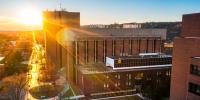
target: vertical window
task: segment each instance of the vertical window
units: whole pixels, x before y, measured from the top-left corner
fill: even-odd
[[[79,64],[78,60],[78,56],[79,50],[78,52],[79,48],[78,41],[74,42],[76,43],[76,55],[75,53],[76,60],[76,64]]]
[[[155,52],[156,48],[156,40],[154,40],[153,45],[154,49],[153,47],[153,52]]]
[[[131,82],[130,80],[128,85],[131,86]]]
[[[131,78],[131,74],[129,74],[129,81]]]
[[[200,85],[195,84],[193,83],[189,83],[189,90],[188,91],[195,94],[200,96]]]
[[[104,40],[103,43],[103,60],[105,63],[106,53],[106,40]]]
[[[109,84],[108,83],[104,83],[103,87],[105,88],[109,88]]]
[[[129,40],[129,54],[132,55],[132,40]]]
[[[85,40],[84,42],[84,52],[85,64],[87,61],[86,62],[87,56],[86,58],[87,55],[87,44]]]
[[[96,48],[95,46],[96,50],[95,49],[96,53],[96,62],[99,60],[98,57],[99,59],[98,54],[98,43],[100,42],[96,41]]]
[[[124,47],[125,44],[123,39],[122,51],[123,56],[124,54],[124,49],[125,45]],[[127,49],[127,48],[126,47],[126,49]]]
[[[118,79],[120,79],[120,74],[118,74]]]
[[[109,77],[107,74],[106,76],[107,80]]]
[[[115,40],[112,40],[112,56],[116,55],[115,54]]]
[[[138,43],[138,52],[142,51],[141,50],[141,40],[139,38]]]
[[[148,46],[149,48],[148,44],[149,46],[149,40],[147,38],[146,43],[146,53],[148,53],[148,48],[149,50]]]
[[[199,69],[198,65],[190,64],[190,73],[194,75],[200,76],[200,67]]]

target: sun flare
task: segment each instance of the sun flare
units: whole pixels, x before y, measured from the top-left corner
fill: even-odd
[[[27,25],[42,25],[42,13],[39,11],[35,9],[29,8],[31,9],[23,9],[23,10],[19,12],[19,23],[21,23]]]

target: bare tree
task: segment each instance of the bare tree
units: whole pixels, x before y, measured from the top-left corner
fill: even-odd
[[[26,74],[18,74],[20,75],[15,75],[7,77],[2,80],[4,88],[3,87],[4,92],[8,94],[9,98],[12,100],[23,100],[24,96],[25,98],[27,87],[28,81],[28,77],[27,79]]]

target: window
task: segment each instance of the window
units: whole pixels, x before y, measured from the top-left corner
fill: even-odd
[[[120,86],[120,82],[116,82],[118,83],[115,83],[115,87]]]
[[[195,94],[200,96],[200,85],[195,84],[193,83],[189,83],[189,90],[188,91]]]
[[[104,83],[104,88],[109,88],[109,84],[108,83]]]
[[[109,84],[107,84],[106,87],[109,88]]]
[[[117,83],[115,83],[115,87],[117,87]]]
[[[157,72],[157,76],[161,75],[161,72]]]
[[[109,77],[107,74],[106,76],[107,80]]]
[[[120,75],[118,73],[118,79],[120,79]]]
[[[126,81],[126,85],[129,86],[131,86],[131,82],[130,81]]]
[[[129,85],[130,87],[131,83],[129,80]]]
[[[166,76],[170,76],[170,71],[166,71]]]
[[[141,71],[141,73],[137,73],[135,77],[135,79],[141,79],[145,76],[144,75]]]
[[[200,76],[200,69],[197,65],[191,64],[190,67],[190,73],[194,75]]]
[[[128,87],[128,82],[126,80],[126,84]]]
[[[131,74],[126,74],[128,80],[132,79],[131,78]]]
[[[104,88],[106,88],[106,84],[104,82]]]
[[[131,74],[128,75],[130,81],[131,78]]]
[[[118,82],[118,86],[120,86],[120,82]]]

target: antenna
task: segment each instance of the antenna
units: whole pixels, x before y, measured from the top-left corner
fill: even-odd
[[[65,11],[67,9],[63,8],[62,9],[62,4],[60,0],[59,5],[59,10],[61,11]]]
[[[61,11],[62,10],[62,6],[60,1],[59,6]]]

